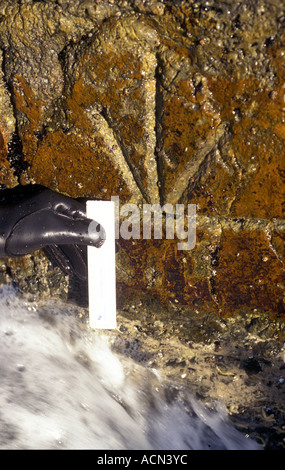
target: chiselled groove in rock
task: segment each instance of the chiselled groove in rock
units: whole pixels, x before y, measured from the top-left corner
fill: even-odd
[[[108,155],[113,164],[119,171],[132,194],[130,202],[135,202],[139,201],[144,197],[139,188],[133,176],[131,169],[126,160],[120,143],[108,121],[107,114],[104,112],[100,112],[96,117],[96,124],[100,127],[100,131],[98,132],[103,138],[109,150]]]
[[[163,140],[164,136],[163,119],[163,103],[162,82],[161,73],[163,65],[163,61],[161,59],[159,54],[157,54],[156,59],[156,68],[154,76],[156,81],[155,104],[155,123],[156,145],[154,151],[157,167],[158,187],[160,199],[160,202],[163,206],[165,197],[164,190],[164,172],[163,149]]]
[[[178,177],[175,182],[173,186],[167,195],[166,202],[173,204],[180,200],[188,186],[190,180],[197,177],[197,174],[206,157],[211,153],[218,143],[219,139],[223,136],[225,132],[227,127],[227,123],[223,123],[218,126],[215,132],[207,139],[196,154],[194,158],[189,161],[186,165],[185,168]]]
[[[147,80],[145,84],[145,92],[146,96],[145,103],[145,120],[147,132],[147,136],[146,149],[145,164],[148,180],[148,192],[152,203],[159,203],[160,199],[158,185],[158,175],[157,162],[155,156],[155,151],[157,139],[156,138],[156,81],[155,77],[156,61],[154,54],[151,53],[154,73],[152,79]]]
[[[193,176],[191,176],[188,182],[188,185],[186,185],[186,189],[184,190],[179,198],[178,202],[182,204],[187,202],[189,196],[195,189],[203,177],[207,172],[208,168],[215,164],[215,148],[213,148],[205,157],[200,164],[198,168],[198,169]]]
[[[248,217],[244,218],[222,217],[206,216],[197,214],[197,227],[202,228],[209,230],[213,229],[216,233],[217,228],[224,230],[226,229],[231,230],[234,232],[239,232],[243,230],[261,230],[265,231],[269,230],[277,230],[281,232],[285,232],[285,219],[277,219],[273,220],[258,218],[250,218]]]
[[[140,181],[140,177],[135,167],[130,159],[126,150],[123,142],[120,136],[112,122],[111,118],[109,117],[107,109],[103,107],[101,114],[107,123],[109,128],[112,130],[115,139],[120,149],[120,156],[123,156],[123,158],[118,158],[123,165],[122,169],[123,176],[126,181],[130,182],[132,178],[134,182],[137,189],[138,188],[145,201],[149,203],[150,201],[148,194],[146,190],[143,186]],[[131,185],[134,186],[134,184]]]
[[[282,232],[282,228],[280,231],[280,226],[282,227],[282,224],[278,224],[276,228],[272,222],[273,221],[268,221],[268,224],[265,230],[266,237],[268,241],[268,245],[270,249],[273,253],[275,257],[279,260],[283,268],[283,269],[285,273],[285,263],[283,259],[281,254],[279,254],[277,249],[274,247],[273,236],[273,231],[276,230],[280,232],[278,233]],[[283,232],[285,232],[285,221],[280,221],[278,222],[283,222]],[[284,286],[283,289],[285,291]]]

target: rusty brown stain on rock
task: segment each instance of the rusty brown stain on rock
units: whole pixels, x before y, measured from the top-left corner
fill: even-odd
[[[122,198],[126,197],[126,193],[129,194],[127,189],[117,172],[109,160],[103,145],[99,138],[94,141],[94,149],[90,148],[83,139],[78,136],[71,134],[67,136],[63,131],[57,131],[47,135],[40,144],[36,155],[31,166],[30,175],[39,183],[74,197],[81,195],[92,197],[95,194],[103,199],[110,199],[113,194],[122,194]],[[56,179],[55,176],[55,167],[56,169]]]
[[[118,256],[117,261],[119,265],[123,258],[126,271],[124,278],[118,280],[119,289],[123,292],[127,300],[132,294],[136,296],[139,291],[143,292],[150,297],[158,299],[161,304],[167,307],[170,302],[176,305],[188,306],[195,310],[197,303],[206,311],[218,312],[217,304],[213,299],[211,292],[211,286],[207,277],[203,277],[195,265],[194,253],[190,251],[177,250],[177,240],[120,240]]]
[[[284,265],[280,259],[276,256],[269,243],[267,235],[262,231],[255,231],[245,230],[238,233],[229,230],[225,230],[222,236],[215,279],[215,285],[217,298],[224,315],[231,316],[236,312],[244,307],[265,311],[270,313],[275,312],[278,318],[284,320],[285,316],[284,294],[285,286]]]
[[[163,135],[162,150],[164,158],[163,160],[164,190],[167,195],[171,191],[176,191],[175,183],[179,174],[184,170],[186,165],[190,163],[204,143],[215,134],[216,127],[221,123],[220,116],[208,104],[207,95],[205,90],[205,86],[200,83],[203,92],[195,90],[193,81],[195,80],[195,70],[191,70],[187,80],[179,80],[179,76],[171,85],[171,93],[162,91],[163,101],[162,121],[163,129]],[[177,56],[176,60],[183,59]]]
[[[87,140],[92,132],[92,124],[85,111],[87,107],[92,106],[95,101],[94,92],[88,87],[84,85],[83,81],[83,77],[80,77],[74,84],[71,95],[67,97],[66,102],[66,107],[69,119],[69,121],[79,129],[80,129],[82,133],[85,133]]]
[[[208,77],[208,87],[212,94],[212,98],[219,108],[221,119],[230,123],[230,139],[225,148],[220,150],[219,158],[213,158],[213,164],[209,165],[191,194],[190,202],[196,201],[202,213],[212,215],[227,215],[238,217],[284,218],[285,174],[284,125],[282,121],[282,103],[284,92],[280,72],[274,92],[260,87],[260,81],[255,79],[247,80],[238,79],[234,76],[227,80],[222,77]]]

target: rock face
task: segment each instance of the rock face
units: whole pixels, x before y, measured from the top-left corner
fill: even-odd
[[[197,204],[197,232],[195,247],[190,250],[177,250],[177,240],[132,238],[119,240],[117,258],[118,300],[121,307],[133,299],[155,299],[163,306],[187,307],[196,312],[212,312],[226,317],[245,311],[266,313],[277,321],[285,318],[284,240],[285,236],[285,150],[285,70],[284,13],[282,0],[226,2],[211,0],[188,1],[74,0],[21,1],[3,0],[0,7],[0,42],[2,69],[0,76],[0,183],[5,187],[37,183],[73,197],[89,197],[108,200],[113,196],[119,196],[120,203],[147,204]],[[51,291],[60,277],[64,291],[68,280],[55,273],[41,253],[18,260],[4,260],[2,273],[35,290]]]

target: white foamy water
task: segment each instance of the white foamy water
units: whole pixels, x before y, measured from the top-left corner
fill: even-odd
[[[76,318],[73,308],[62,303],[49,302],[38,304],[27,302],[10,287],[1,288],[0,298],[0,449],[81,449],[128,450],[247,449],[256,449],[257,445],[237,431],[230,423],[222,409],[211,413],[189,395],[186,401],[178,398],[169,401],[164,392],[164,385],[159,375],[137,364],[133,360],[113,354],[107,337],[90,329]]]

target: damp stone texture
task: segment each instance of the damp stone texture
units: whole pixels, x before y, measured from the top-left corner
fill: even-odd
[[[148,239],[119,237],[117,245],[117,272],[118,306],[123,309],[138,302],[190,311],[196,315],[209,313],[224,317],[252,314],[281,322],[285,317],[285,284],[284,271],[285,249],[285,29],[284,4],[282,0],[247,0],[222,2],[215,0],[182,1],[104,0],[45,0],[2,0],[0,7],[0,183],[2,188],[13,188],[20,185],[39,184],[69,196],[109,200],[113,196],[119,197],[120,205],[133,204],[141,208],[147,203],[174,206],[196,204],[196,242],[192,250],[178,250],[177,239]],[[36,293],[68,291],[69,280],[51,267],[43,252],[15,260],[2,260],[1,279],[12,278],[24,291]]]

